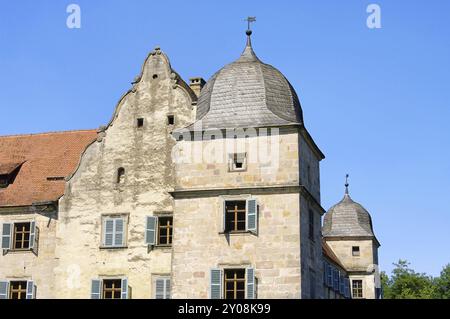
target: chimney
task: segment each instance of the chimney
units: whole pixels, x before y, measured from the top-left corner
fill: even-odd
[[[203,87],[205,84],[206,83],[204,79],[200,77],[196,77],[194,78],[190,78],[190,83],[189,85],[196,95],[198,97],[200,96],[200,92]]]

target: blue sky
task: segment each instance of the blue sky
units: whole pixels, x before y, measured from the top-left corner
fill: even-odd
[[[437,275],[445,264],[450,262],[450,78],[450,2],[445,0],[385,1],[286,1],[163,1],[123,0],[21,1],[1,2],[0,11],[0,112],[2,116],[0,135],[94,128],[107,123],[120,96],[128,89],[149,51],[158,45],[169,55],[172,65],[185,79],[195,76],[209,77],[220,68],[238,57],[245,43],[246,16],[253,15],[258,19],[254,25],[253,46],[259,58],[281,70],[295,87],[302,103],[306,126],[326,156],[321,166],[322,204],[326,210],[343,197],[345,172],[350,174],[350,195],[371,212],[376,233],[381,243],[380,262],[382,269],[391,271],[393,262],[401,258],[409,260],[417,271]],[[366,28],[366,6],[375,2],[381,6],[382,29]],[[81,6],[81,29],[67,29],[66,24],[66,8],[71,2]]]

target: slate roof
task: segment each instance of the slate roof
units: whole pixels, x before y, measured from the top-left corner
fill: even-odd
[[[196,120],[202,120],[202,129],[223,128],[252,127],[303,124],[302,111],[298,97],[292,86],[282,73],[272,66],[261,62],[252,49],[250,37],[248,35],[246,47],[238,60],[224,67],[211,77],[201,91],[198,101]],[[195,125],[190,125],[191,130]]]
[[[323,237],[375,237],[373,230],[371,217],[368,211],[360,204],[353,201],[348,193],[346,193],[343,199],[338,203],[329,209],[325,216],[322,231]]]
[[[0,171],[6,174],[14,173],[13,182],[5,188],[0,188],[0,206],[27,206],[37,202],[56,201],[64,194],[65,181],[60,177],[67,177],[74,171],[78,164],[82,153],[89,144],[97,138],[96,130],[86,130],[84,131],[75,131],[35,134],[29,135],[0,136]]]

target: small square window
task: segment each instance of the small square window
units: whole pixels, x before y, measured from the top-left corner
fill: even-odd
[[[234,153],[229,155],[229,170],[230,172],[241,171],[245,171],[247,167],[246,154],[247,153]]]
[[[167,121],[168,125],[174,125],[175,123],[174,115],[168,115],[167,117]]]
[[[144,119],[142,118],[138,118],[137,121],[137,126],[138,128],[142,128],[144,125]]]
[[[358,246],[353,246],[352,249],[352,256],[360,256],[360,247]]]
[[[237,201],[225,201],[225,232],[246,231],[246,200],[239,200]]]

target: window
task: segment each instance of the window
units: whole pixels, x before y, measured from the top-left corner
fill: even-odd
[[[20,250],[29,249],[30,247],[30,228],[31,226],[29,222],[25,223],[15,223],[14,226],[14,231],[13,250]]]
[[[116,183],[119,184],[123,184],[125,180],[125,169],[122,167],[120,167],[117,171],[117,176]]]
[[[257,234],[257,226],[258,210],[257,203],[256,199],[251,198],[246,200],[225,200],[223,206],[224,207],[223,232],[227,233],[238,232],[243,232],[247,231],[252,233]]]
[[[144,126],[144,119],[142,118],[138,118],[137,121],[137,127],[140,128]]]
[[[311,210],[309,210],[309,239],[313,241],[314,241],[314,212]]]
[[[174,125],[175,123],[174,115],[168,115],[167,117],[167,121],[168,125]]]
[[[128,299],[128,293],[129,289],[128,284],[128,280],[125,278],[112,278],[110,279],[96,279],[92,280],[91,285],[91,299]]]
[[[363,291],[362,284],[362,280],[352,280],[352,297],[356,299],[357,298],[363,298]]]
[[[110,247],[114,248],[115,247],[125,247],[126,231],[126,220],[123,216],[119,217],[115,217],[109,216],[111,217],[104,217],[103,222],[103,235],[102,246],[107,248]]]
[[[170,299],[170,278],[168,277],[160,277],[155,280],[155,289],[154,293],[155,299]]]
[[[245,269],[225,269],[224,272],[225,277],[224,278],[224,299],[245,299]]]
[[[38,237],[39,231],[34,220],[30,222],[4,223],[1,228],[2,228],[1,246],[3,250],[18,250],[16,251],[25,250],[32,250],[37,254],[37,247]]]
[[[226,205],[225,212],[226,216],[225,217],[225,232],[242,231],[246,231],[246,203],[245,199],[240,201],[226,201],[225,204]]]
[[[11,281],[10,284],[10,299],[26,299],[27,287],[27,281]]]
[[[360,247],[358,246],[353,246],[352,249],[352,256],[360,256]]]
[[[229,155],[229,170],[230,172],[241,171],[245,171],[246,169],[246,153],[234,153]]]
[[[172,239],[173,227],[172,222],[173,224],[173,218],[171,217],[158,217],[158,245],[171,245],[172,243]]]

